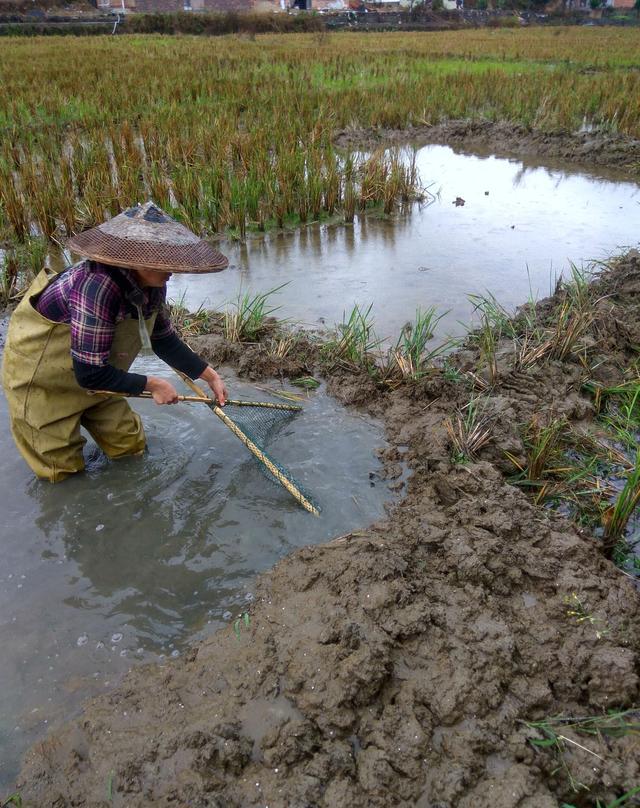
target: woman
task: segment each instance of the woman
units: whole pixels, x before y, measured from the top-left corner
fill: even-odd
[[[162,360],[191,377],[205,380],[222,406],[228,394],[218,373],[181,341],[173,329],[166,310],[166,285],[173,272],[217,272],[227,267],[228,259],[150,202],[129,209],[114,218],[71,239],[69,247],[87,259],[52,277],[42,270],[11,317],[4,354],[3,381],[9,407],[12,433],[19,451],[38,477],[56,482],[84,469],[82,425],[110,458],[141,453],[146,443],[140,418],[122,397],[91,393],[96,390],[136,395],[148,390],[158,405],[177,402],[177,390],[165,379],[128,372],[141,348],[151,348]]]

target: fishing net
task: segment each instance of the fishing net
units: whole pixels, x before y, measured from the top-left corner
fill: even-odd
[[[308,490],[297,481],[289,470],[266,451],[267,444],[274,439],[283,426],[291,421],[300,411],[299,409],[227,404],[223,409],[210,405],[213,410],[248,448],[255,447],[259,452],[252,451],[253,457],[263,474],[273,483],[284,486],[295,499],[309,511],[318,514],[320,509]]]
[[[262,473],[272,482],[282,486],[305,508],[312,513],[318,515],[321,510],[308,490],[298,482],[289,470],[265,450],[269,442],[273,440],[280,430],[301,412],[301,408],[290,405],[266,403],[236,402],[226,404],[223,409],[213,404],[207,405],[245,445],[251,452]]]
[[[266,463],[254,454],[253,459],[260,470],[269,481],[277,485],[282,485],[283,481],[278,474],[274,474],[274,467],[291,485],[316,511],[320,510],[309,491],[295,478],[289,469],[273,457],[267,450],[269,443],[275,439],[282,428],[300,414],[302,408],[295,408],[284,405],[271,407],[230,404],[226,404],[222,411],[240,430],[265,456]],[[290,493],[296,496],[292,489],[288,489]]]

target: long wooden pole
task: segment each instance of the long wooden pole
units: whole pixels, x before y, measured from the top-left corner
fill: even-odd
[[[206,393],[187,376],[174,368],[176,372],[184,382],[201,399],[207,399],[208,406],[220,419],[242,442],[252,453],[269,471],[273,476],[306,510],[319,517],[319,510],[304,495],[280,470],[270,459],[242,430],[233,420],[226,415],[221,407],[206,395]]]
[[[235,406],[256,407],[287,411],[300,411],[304,408],[298,405],[279,403],[238,400],[228,399],[227,403]],[[139,398],[150,399],[154,397],[151,392],[144,391],[139,394],[115,393],[110,391],[100,390],[92,390],[90,394],[95,394],[124,397],[129,398]],[[205,395],[203,397],[199,396],[190,396],[178,395],[178,401],[183,402],[193,402],[211,404],[217,404],[216,400]]]

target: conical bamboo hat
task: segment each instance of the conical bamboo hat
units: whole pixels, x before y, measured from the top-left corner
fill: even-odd
[[[67,245],[72,251],[101,263],[128,268],[136,268],[178,273],[207,273],[221,271],[228,266],[228,259],[214,248],[183,225],[173,219],[152,202],[148,201],[143,205],[138,204],[102,224],[72,237]]]

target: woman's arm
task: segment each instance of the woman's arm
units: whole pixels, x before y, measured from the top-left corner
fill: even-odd
[[[221,406],[225,404],[227,396],[227,390],[219,374],[204,360],[193,351],[179,338],[164,312],[158,315],[151,339],[152,347],[155,354],[170,366],[180,371],[192,379],[200,378],[207,382]]]
[[[73,359],[74,374],[81,387],[91,390],[98,390],[137,396],[143,391],[151,392],[156,404],[169,404],[177,402],[177,392],[173,386],[165,380],[158,377],[141,375],[120,370],[109,364],[99,367],[84,364]]]
[[[139,395],[146,387],[148,380],[147,376],[139,374],[127,372],[108,364],[101,366],[86,364],[73,358],[73,367],[76,380],[80,386],[86,389],[125,393],[131,395]]]

